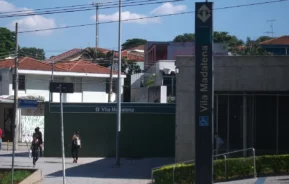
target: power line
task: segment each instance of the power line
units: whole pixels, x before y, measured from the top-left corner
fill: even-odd
[[[289,0],[273,0],[275,1],[270,1],[255,3],[245,4],[229,6],[217,8],[213,9],[215,10],[219,10],[235,8],[247,7],[260,5],[269,4],[288,1]],[[78,27],[93,26],[97,24],[95,23],[87,23],[89,24],[85,24],[66,26],[58,27],[42,29],[31,30],[23,31],[18,32],[20,33],[25,33],[36,32],[52,30],[65,29]],[[188,11],[186,12],[176,13],[160,15],[153,16],[149,16],[137,18],[121,20],[124,22],[132,21],[137,20],[150,19],[155,18],[172,16],[177,15],[181,15],[195,13],[195,11]],[[118,20],[116,21],[111,21],[101,22],[98,24],[103,24],[114,23],[118,22]]]
[[[80,4],[76,5],[62,6],[55,7],[41,8],[33,9],[33,11],[45,10],[49,10],[50,8],[50,10],[63,8],[73,8],[78,7],[93,6],[94,4],[95,3],[92,3],[88,4]],[[14,11],[0,12],[0,14],[12,13],[31,12],[31,10],[17,10],[19,11]],[[102,3],[100,4],[104,5],[114,3],[119,2],[117,1],[111,1]],[[134,1],[136,0],[126,0],[123,2],[129,2]],[[149,1],[151,0],[147,0]]]
[[[66,13],[70,13],[84,11],[94,10],[95,8],[92,4],[91,7],[83,8],[74,8],[51,11],[35,12],[34,12],[19,14],[12,14],[4,15],[0,16],[0,18],[4,18],[19,17],[27,16],[44,15],[51,14]],[[176,2],[185,1],[183,0],[169,0],[165,1],[153,0],[144,0],[142,1],[136,1],[129,3],[123,4],[122,7],[139,6],[147,5],[158,4],[168,2]],[[118,7],[118,3],[114,4],[111,4],[113,5],[99,7],[99,9],[105,9],[116,8]],[[151,2],[147,3],[149,2],[147,1],[153,1]],[[134,4],[134,3],[138,3],[139,4]],[[159,2],[156,2],[157,1]]]

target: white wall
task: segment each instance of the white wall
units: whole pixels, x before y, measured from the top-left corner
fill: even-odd
[[[3,95],[9,95],[9,86],[11,80],[12,82],[12,78],[10,78],[10,74],[9,69],[0,69],[2,80],[0,82],[0,94]]]
[[[94,102],[103,103],[108,102],[108,95],[106,92],[106,78],[86,77],[82,77],[82,92],[76,92],[72,94],[63,94],[63,102]],[[26,90],[23,91],[19,90],[19,95],[23,94],[30,95],[39,95],[44,97],[45,101],[49,101],[49,88],[50,76],[37,75],[29,74],[25,74],[26,86]],[[12,73],[10,72],[10,82],[7,83],[6,87],[10,93],[6,95],[14,95],[14,91],[12,88]],[[53,102],[59,102],[59,93],[53,93]],[[65,82],[72,82],[70,77],[65,77]],[[115,95],[116,94],[112,94],[112,101],[116,101]],[[122,87],[124,83],[124,80],[122,80]],[[123,94],[123,88],[121,92]],[[9,76],[9,74],[5,77]]]

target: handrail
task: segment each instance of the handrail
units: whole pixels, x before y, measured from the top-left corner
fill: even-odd
[[[243,151],[247,151],[252,150],[253,158],[254,178],[258,177],[257,176],[256,167],[256,158],[255,149],[253,148],[245,148],[247,149],[238,150],[224,153],[215,155],[212,156],[215,157],[223,156],[225,161],[225,177],[227,180],[227,164],[226,162],[227,158],[226,154],[227,155],[240,152]],[[173,184],[175,183],[175,166],[178,164],[183,164],[191,162],[193,162],[196,160],[188,160],[188,161],[173,163],[174,164],[169,164],[153,168],[152,167],[151,175],[151,179],[152,183],[150,184],[153,184],[153,171],[160,168],[167,166],[169,166],[173,165]]]

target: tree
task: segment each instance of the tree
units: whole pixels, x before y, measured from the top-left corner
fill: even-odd
[[[111,52],[107,52],[106,54],[102,52],[97,52],[96,53],[95,48],[87,47],[89,48],[84,49],[84,52],[82,53],[82,57],[86,58],[90,60],[95,63],[96,63],[101,66],[108,67],[110,64],[112,54]]]
[[[272,39],[271,37],[266,36],[262,36],[253,41],[250,37],[247,37],[246,43],[245,43],[244,47],[237,52],[237,54],[242,55],[271,55],[267,51],[260,46],[260,43],[267,40]]]
[[[44,60],[46,59],[44,50],[39,48],[31,47],[22,47],[24,48],[20,48],[19,53],[19,57],[29,57],[39,60]]]
[[[128,60],[125,58],[122,59],[121,71],[125,73],[127,75],[132,75],[137,73],[141,73],[142,72],[139,65],[137,65],[136,61],[130,60]]]
[[[213,38],[215,43],[221,43],[225,44],[228,49],[228,51],[233,52],[234,52],[237,47],[243,45],[243,41],[239,39],[235,36],[229,35],[229,33],[227,32],[219,32],[215,31],[214,34]],[[184,33],[184,34],[176,36],[173,41],[176,42],[191,42],[195,41],[195,34],[191,33]]]
[[[146,44],[147,42],[148,41],[144,39],[135,38],[131,39],[125,40],[127,41],[120,46],[122,46],[122,50],[130,49],[131,48]]]
[[[227,32],[216,32],[218,31],[214,32],[214,37],[213,35],[214,41],[214,43],[221,43],[225,44],[225,45],[229,52],[235,53],[239,46],[241,46],[245,43],[240,39],[239,39],[235,36],[231,35]]]
[[[15,32],[12,32],[6,28],[0,28],[0,59],[3,59],[9,56],[14,53],[16,42],[16,36]]]
[[[174,38],[173,42],[191,42],[195,41],[195,34],[189,33],[185,33],[182,35],[178,35]]]

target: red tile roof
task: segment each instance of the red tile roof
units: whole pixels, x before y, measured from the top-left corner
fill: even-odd
[[[104,74],[108,74],[110,73],[110,69],[98,65],[87,61],[80,60],[78,61],[70,61],[58,63],[55,63],[54,67],[54,71],[67,72],[85,73]],[[51,66],[49,63],[43,62],[40,61],[29,57],[27,57],[19,59],[19,69],[26,70],[34,70],[47,71],[51,71]],[[4,60],[0,60],[0,68],[7,68],[14,67],[14,59],[8,59]],[[114,74],[117,74],[116,70],[115,72],[114,70]]]
[[[19,67],[17,68],[24,70],[36,70],[47,71],[51,71],[51,65],[29,57],[19,58]],[[7,68],[14,67],[14,59],[9,59],[5,60],[0,60],[0,68]],[[63,71],[63,69],[57,67],[56,66],[55,71]]]
[[[59,55],[53,57],[47,60],[45,60],[49,62],[54,61],[58,61],[66,58],[73,55],[78,53],[82,51],[82,49],[76,48],[73,49],[68,51],[67,51]]]
[[[86,73],[91,73],[106,74],[110,74],[110,69],[98,65],[90,62],[88,61],[81,60],[77,61],[69,61],[65,62],[57,63],[54,65],[65,70],[69,72]],[[115,72],[114,70],[114,74],[117,74],[116,70]]]
[[[144,45],[140,45],[129,49],[126,50],[144,50],[145,45],[144,47]]]
[[[289,36],[280,36],[282,37],[275,38],[268,40],[267,40],[258,44],[262,45],[289,45]]]
[[[133,53],[134,52],[129,52],[126,50],[125,50],[120,53],[122,53],[122,57],[125,57],[129,60],[144,61],[144,57],[143,54]],[[118,52],[115,52],[115,57],[118,57]]]
[[[56,62],[62,60],[64,60],[69,57],[75,54],[79,54],[77,53],[81,54],[81,50],[82,51],[85,49],[75,48],[74,49],[67,51],[51,58],[45,61],[48,62],[54,61]],[[97,49],[99,53],[100,52],[107,54],[106,53],[110,51],[109,49],[100,48]]]

